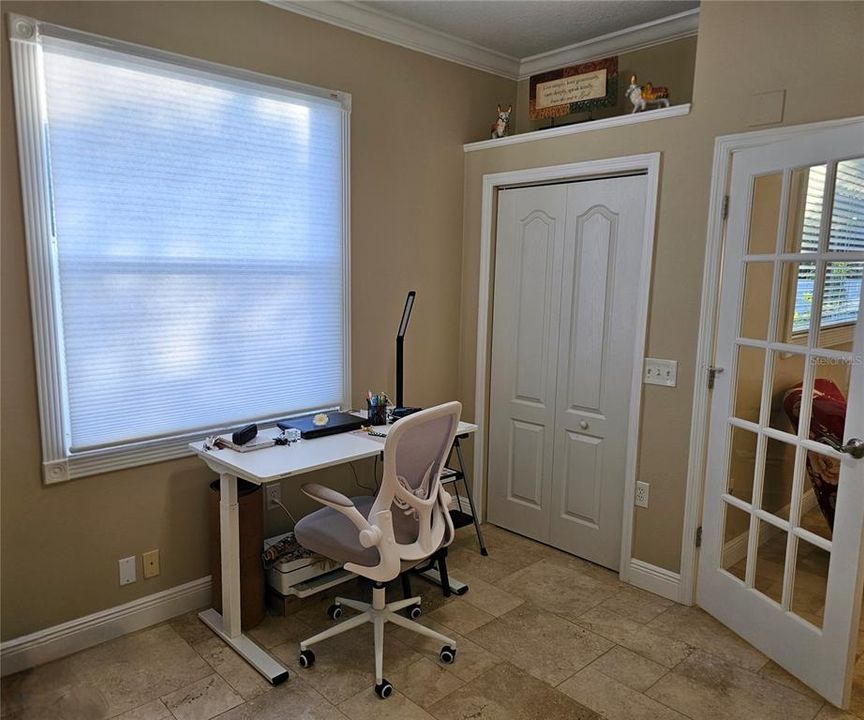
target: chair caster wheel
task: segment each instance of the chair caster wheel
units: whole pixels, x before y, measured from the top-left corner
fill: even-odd
[[[330,619],[334,620],[338,620],[342,615],[342,607],[337,604],[332,604],[327,610],[327,614]]]
[[[455,661],[456,653],[456,649],[449,646],[444,646],[441,650],[439,654],[439,658],[443,663],[447,664],[451,664]]]
[[[376,684],[374,689],[377,696],[381,699],[386,699],[392,695],[393,691],[393,686],[384,678],[381,683]]]
[[[414,605],[408,608],[407,614],[410,619],[415,620],[422,615],[422,609],[420,605]]]
[[[312,651],[307,649],[308,650],[302,650],[299,655],[299,663],[302,668],[307,669],[313,666],[315,662],[315,656]]]

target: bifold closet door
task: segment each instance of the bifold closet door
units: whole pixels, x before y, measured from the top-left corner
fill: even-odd
[[[488,505],[489,521],[616,570],[619,563],[627,439],[634,353],[643,352],[634,347],[638,292],[644,243],[645,175],[503,190],[499,194],[491,364]]]
[[[634,354],[643,352],[634,347],[639,282],[642,259],[646,177],[635,176],[576,183],[567,186],[567,217],[564,238],[558,353],[550,534],[549,544],[615,570],[619,569],[628,429]]]
[[[490,401],[488,511],[491,522],[538,540],[548,543],[549,534],[558,355],[558,342],[563,242],[566,220],[566,187],[561,185],[501,190],[498,196],[498,230],[496,251]]]

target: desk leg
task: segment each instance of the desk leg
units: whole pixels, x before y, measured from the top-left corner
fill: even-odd
[[[238,482],[236,476],[223,472],[220,476],[220,538],[222,585],[222,615],[212,608],[199,614],[200,619],[270,682],[275,685],[288,678],[288,672],[285,667],[242,633],[241,624],[241,591],[240,572]]]

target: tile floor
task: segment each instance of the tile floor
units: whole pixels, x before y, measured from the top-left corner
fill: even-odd
[[[456,637],[460,649],[454,666],[441,666],[435,643],[391,625],[386,628],[385,673],[397,691],[387,702],[373,695],[371,627],[367,625],[316,646],[317,664],[307,671],[296,668],[297,640],[329,624],[324,611],[336,590],[297,604],[288,617],[269,616],[250,634],[293,669],[289,681],[273,689],[205,627],[193,613],[2,680],[2,720],[253,720],[505,720],[649,720],[769,719],[788,720],[853,720],[864,717],[864,663],[861,668],[852,710],[845,714],[828,706],[760,653],[698,609],[683,607],[619,583],[614,573],[489,525],[485,526],[490,557],[480,557],[470,530],[461,530],[450,554],[450,568],[472,587],[466,595],[445,600],[437,588],[415,580],[415,590],[423,594],[424,623]],[[360,597],[365,592],[358,582],[339,587],[339,594]]]

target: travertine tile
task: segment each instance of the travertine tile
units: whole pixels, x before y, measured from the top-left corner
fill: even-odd
[[[82,681],[74,671],[74,655],[3,678],[0,682],[2,689],[0,713],[4,719],[12,717],[16,720],[41,720],[52,715],[74,718],[93,718],[98,720],[109,716],[109,705],[97,687]]]
[[[647,623],[675,604],[673,601],[633,587],[624,587],[611,597],[603,602],[600,607],[619,614],[639,623]]]
[[[479,578],[463,573],[459,573],[458,579],[468,585],[469,590],[459,598],[469,604],[493,616],[499,617],[522,604],[524,599]]]
[[[218,720],[347,720],[345,715],[307,684],[297,675],[292,673],[290,678],[271,691],[218,716]]]
[[[453,665],[446,666],[439,662],[423,657],[416,662],[393,674],[388,675],[388,679],[397,690],[419,706],[426,708],[462,686],[466,683],[449,670]],[[457,650],[457,662],[461,659]]]
[[[592,670],[613,678],[632,689],[643,693],[669,671],[667,668],[620,646],[615,646],[588,666]]]
[[[813,720],[860,720],[859,716],[854,715],[850,713],[836,708],[831,705],[826,703]]]
[[[340,703],[339,708],[350,720],[435,720],[432,716],[397,690],[384,702],[377,696],[371,687],[358,693],[344,702]]]
[[[759,675],[767,679],[781,684],[804,695],[806,695],[815,699],[820,699],[820,696],[773,661],[768,661],[759,671]]]
[[[431,620],[427,617],[421,617],[419,622],[438,632],[448,635],[457,642],[457,657],[455,662],[448,666],[448,670],[464,681],[470,681],[502,662],[502,659],[463,636]],[[422,656],[435,661],[440,650],[440,643],[436,640],[421,635],[400,627],[388,625],[384,634],[391,633]]]
[[[496,584],[503,589],[553,613],[569,619],[575,619],[589,609],[598,605],[614,595],[617,589],[602,577],[595,577],[590,574],[581,572],[578,567],[548,559],[533,564],[502,579]]]
[[[177,720],[209,720],[226,711],[243,703],[243,699],[217,674],[213,674],[173,693],[162,697],[162,700]]]
[[[558,686],[559,690],[598,713],[609,720],[687,720],[684,716],[647,696],[630,688],[614,679],[589,667],[581,671]]]
[[[730,630],[699,608],[676,605],[666,611],[646,626],[647,629],[659,635],[686,643],[752,671],[760,669],[768,661],[766,657]]]
[[[490,555],[485,557],[471,549],[460,546],[448,551],[447,562],[448,572],[458,578],[462,572],[471,576],[479,578],[493,584],[524,566],[519,557],[508,556],[504,553],[493,553],[490,549]]]
[[[674,667],[695,650],[692,646],[657,633],[638,622],[612,611],[601,605],[587,611],[573,621],[577,624],[630,650],[646,658],[667,668]]]
[[[82,684],[97,688],[106,704],[108,717],[133,709],[210,675],[213,669],[168,625],[162,625],[125,636],[82,652],[69,659]]]
[[[464,635],[493,620],[494,616],[487,613],[468,603],[461,598],[457,598],[452,602],[447,604],[429,614],[429,619]]]
[[[744,717],[753,720],[811,720],[819,710],[822,703],[744,669],[737,665],[699,650],[656,683],[646,694],[664,704],[681,712],[694,720],[739,720]]]
[[[172,714],[161,700],[157,699],[140,707],[127,712],[115,718],[115,720],[172,720],[175,718]]]
[[[429,708],[430,712],[440,720],[597,720],[601,716],[573,699],[506,662],[505,663],[485,673]]]
[[[527,603],[468,634],[469,639],[551,685],[556,685],[610,649],[613,643],[548,612]]]
[[[172,619],[168,623],[182,639],[190,645],[194,645],[215,636],[213,632],[198,616],[199,610],[196,610]]]
[[[271,648],[292,641],[298,642],[303,635],[313,634],[312,628],[306,623],[296,617],[296,613],[286,616],[275,615],[268,612],[262,621],[256,627],[249,630],[246,634],[263,648]]]
[[[271,653],[300,675],[303,680],[334,704],[339,704],[366,688],[372,688],[375,682],[374,673],[374,648],[372,624],[366,624],[348,632],[326,640],[312,647],[317,659],[313,667],[306,669],[300,668],[297,661],[299,650],[298,643],[287,643],[272,649]],[[389,626],[385,629],[384,660],[386,672],[392,674],[420,659],[420,655],[394,637]]]
[[[198,644],[193,647],[209,665],[238,693],[247,701],[271,690],[273,686],[230,647],[219,638],[214,636]]]

